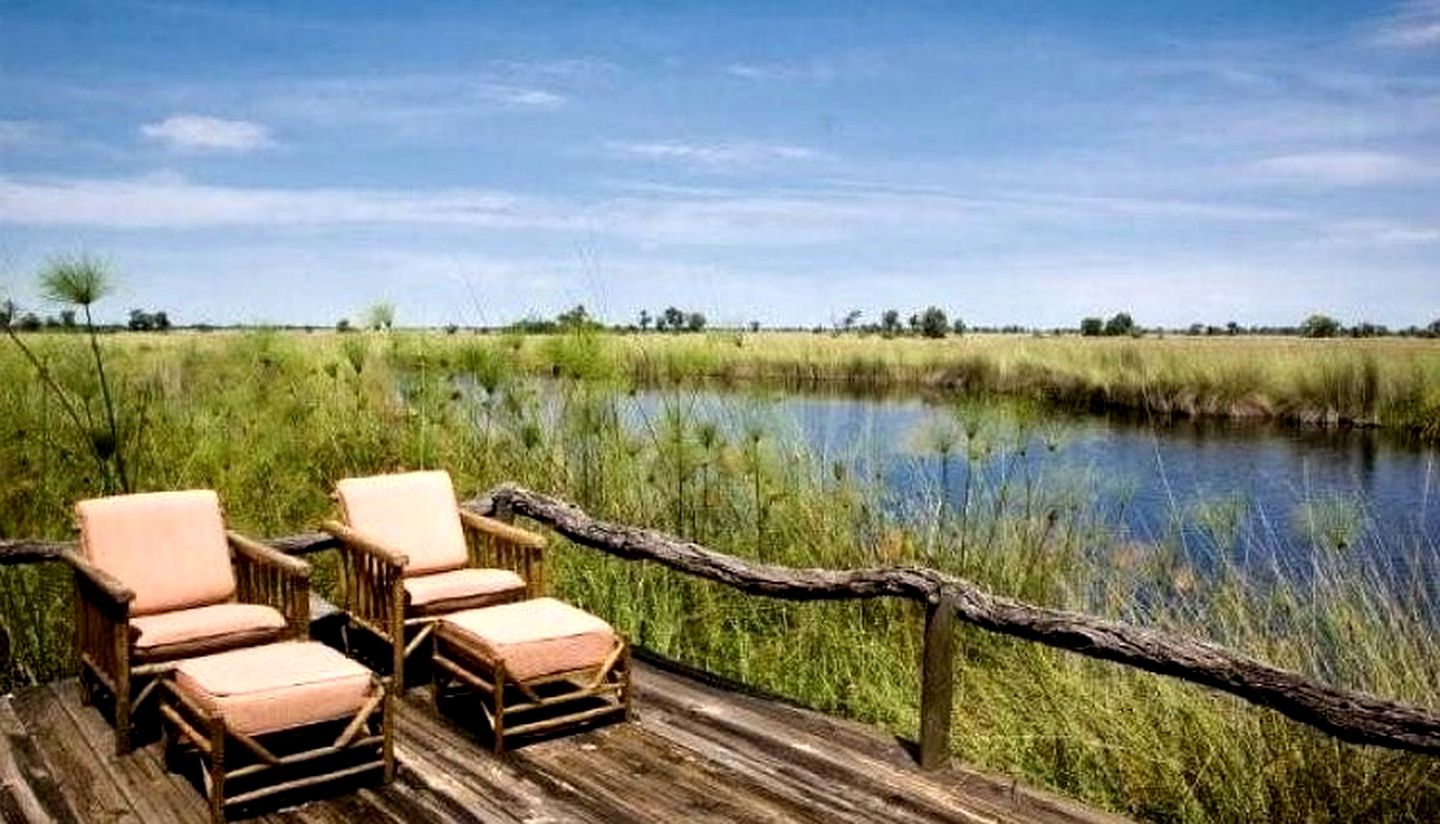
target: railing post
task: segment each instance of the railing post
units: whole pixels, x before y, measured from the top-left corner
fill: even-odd
[[[952,596],[942,596],[937,602],[927,603],[926,611],[921,682],[919,764],[923,770],[936,770],[946,766],[949,760],[954,678],[954,624],[956,604]]]

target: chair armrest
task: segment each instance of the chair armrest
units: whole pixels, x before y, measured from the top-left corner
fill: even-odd
[[[321,528],[341,542],[342,546],[356,550],[372,556],[388,565],[402,569],[408,566],[408,556],[401,552],[372,539],[341,523],[332,520],[328,520],[322,523]]]
[[[227,542],[234,551],[233,563],[236,576],[236,595],[242,603],[262,604],[275,608],[285,616],[289,637],[303,640],[308,637],[309,613],[310,568],[308,564],[236,532],[226,531]]]
[[[310,567],[308,563],[234,531],[227,531],[226,536],[231,547],[238,554],[246,556],[249,560],[277,568],[290,575],[308,579],[310,575]]]
[[[542,535],[460,508],[459,513],[462,523],[468,530],[491,537],[488,556],[481,555],[483,565],[513,570],[525,581],[527,598],[539,598],[546,593],[544,558],[547,539]]]
[[[74,569],[77,579],[88,585],[84,589],[84,598],[93,593],[98,594],[103,602],[99,605],[106,608],[107,612],[128,614],[129,604],[135,599],[135,593],[112,575],[93,565],[82,556],[73,551],[65,550],[60,553],[60,557]]]
[[[546,538],[541,535],[489,517],[483,516],[462,508],[458,510],[462,523],[468,528],[474,531],[484,533],[519,546],[531,549],[543,549],[547,544]]]

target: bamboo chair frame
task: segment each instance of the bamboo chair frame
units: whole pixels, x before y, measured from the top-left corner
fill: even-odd
[[[200,757],[203,768],[201,774],[213,822],[224,822],[227,808],[286,792],[345,778],[382,768],[382,783],[389,784],[395,775],[394,734],[394,695],[390,680],[371,675],[371,690],[365,702],[344,727],[340,735],[327,743],[318,735],[338,722],[330,721],[259,735],[250,735],[228,728],[223,714],[211,713],[178,688],[169,675],[161,679],[165,690],[159,709],[166,726],[165,751],[167,765],[173,763],[176,747]],[[274,772],[284,774],[285,769],[373,746],[378,747],[378,758],[291,780],[283,780],[226,798],[227,781]],[[265,740],[281,734],[302,735],[306,741],[320,741],[314,747],[281,755],[265,745]],[[250,763],[228,770],[226,766],[227,746],[238,745],[242,754],[253,757]]]
[[[137,709],[156,691],[160,677],[174,668],[173,660],[134,664],[130,622],[130,605],[136,595],[123,582],[93,564],[77,552],[67,551],[61,556],[73,567],[76,590],[76,641],[79,653],[82,700],[89,705],[94,686],[107,691],[113,700],[116,753],[122,755],[132,751],[132,720]],[[279,639],[308,639],[310,571],[306,563],[238,533],[226,531],[236,582],[236,602],[274,606],[287,621]]]
[[[486,722],[493,736],[493,751],[498,755],[504,753],[507,737],[549,731],[618,713],[627,722],[631,717],[632,688],[629,645],[619,636],[606,659],[600,665],[522,680],[507,672],[504,661],[494,659],[469,646],[462,647],[451,642],[442,634],[437,634],[432,660],[432,699],[437,715],[442,714],[441,699],[461,692],[476,694]],[[515,724],[509,721],[514,716],[552,708],[590,698],[601,698],[601,705]],[[539,689],[551,685],[562,686],[563,692],[541,696]],[[506,702],[506,692],[512,688],[523,698],[518,702]],[[457,684],[461,686],[460,690],[445,691]]]
[[[344,607],[349,622],[374,634],[392,648],[391,676],[403,690],[405,661],[431,637],[438,615],[416,615],[407,610],[403,583],[409,560],[405,554],[337,521],[327,520],[321,528],[339,541],[342,551],[341,579]],[[507,569],[519,575],[525,583],[524,592],[512,600],[536,598],[545,592],[544,559],[546,540],[543,536],[457,506],[457,512],[466,537],[469,567]]]

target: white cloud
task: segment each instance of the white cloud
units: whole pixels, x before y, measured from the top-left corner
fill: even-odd
[[[772,63],[759,64],[751,63],[735,63],[725,67],[724,72],[733,77],[760,82],[807,83],[827,83],[835,78],[835,70],[827,64],[817,63],[800,65],[794,64]]]
[[[566,98],[558,94],[540,89],[514,87],[499,85],[487,84],[481,88],[490,93],[497,102],[522,106],[545,108],[551,108],[559,106],[566,102]]]
[[[685,162],[712,167],[749,167],[784,161],[809,161],[829,158],[828,154],[807,147],[785,144],[771,144],[751,142],[690,143],[675,141],[655,142],[611,142],[608,147],[619,154],[650,160]]]
[[[1266,158],[1251,165],[1253,170],[1267,176],[1303,182],[1341,186],[1361,186],[1410,181],[1435,177],[1440,168],[1437,164],[1398,154],[1372,151],[1329,151],[1288,154]]]
[[[1372,35],[1371,41],[1382,46],[1413,48],[1440,46],[1440,0],[1412,0],[1400,5],[1396,11],[1382,20]]]
[[[274,145],[264,125],[250,121],[225,119],[198,115],[185,115],[177,114],[160,121],[142,126],[140,130],[145,137],[161,142],[172,148],[183,150],[204,150],[243,153]]]

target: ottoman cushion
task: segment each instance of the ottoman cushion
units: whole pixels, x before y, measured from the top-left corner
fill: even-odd
[[[286,642],[229,651],[179,662],[174,671],[175,686],[208,712],[222,716],[229,730],[255,735],[353,715],[363,706],[370,692],[372,680],[370,670],[319,642]]]
[[[598,666],[610,655],[616,645],[616,634],[609,624],[594,615],[552,598],[541,598],[502,605],[468,610],[447,615],[439,620],[438,634],[442,639],[491,661],[503,661],[507,673],[516,680],[525,681],[538,677]]]

